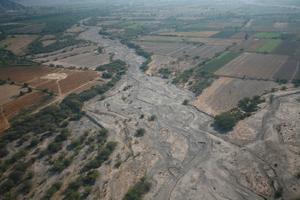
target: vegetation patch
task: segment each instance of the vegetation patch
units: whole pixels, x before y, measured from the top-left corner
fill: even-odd
[[[146,177],[144,177],[131,188],[129,190],[124,197],[123,200],[142,200],[142,198],[146,193],[150,191],[151,187],[151,184]]]
[[[42,41],[38,40],[36,40],[30,45],[29,50],[31,54],[47,53],[55,51],[71,46],[78,44],[83,41],[76,39],[72,36],[65,36],[58,39],[53,43],[46,46],[43,45]]]
[[[280,45],[282,41],[278,39],[268,39],[264,45],[258,49],[257,50],[258,53],[271,53]]]
[[[239,56],[240,54],[235,52],[229,51],[227,51],[225,52],[213,59],[204,64],[201,68],[201,70],[206,72],[213,73],[215,72],[222,67],[228,63],[232,60]]]
[[[0,48],[0,66],[3,65],[31,65],[35,63],[31,61],[26,59],[25,57],[21,57],[17,56],[11,52],[2,48]]]
[[[281,38],[281,34],[276,32],[260,32],[258,34],[257,32],[254,36],[257,38],[264,39],[279,39]]]
[[[64,199],[65,200],[85,199],[88,197],[91,191],[91,186],[93,186],[94,185],[97,178],[99,177],[100,173],[96,170],[91,170],[86,173],[81,175],[74,181],[70,183],[64,193],[65,194]]]
[[[249,116],[254,112],[258,110],[258,105],[263,102],[265,101],[258,96],[254,96],[253,98],[245,98],[239,101],[238,106],[238,107],[226,112],[224,112],[216,116],[213,125],[215,129],[223,133],[225,133],[232,130],[237,123],[238,122],[244,119]]]
[[[100,167],[101,167],[102,164],[109,159],[109,157],[112,153],[116,147],[117,145],[117,143],[115,142],[108,142],[105,146],[101,147],[97,154],[95,158],[90,161],[82,168],[81,172],[85,172],[90,170],[92,169],[96,169]]]
[[[146,132],[145,129],[141,128],[140,128],[136,130],[135,137],[143,137]]]

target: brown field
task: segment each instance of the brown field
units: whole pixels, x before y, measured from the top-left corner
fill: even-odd
[[[45,26],[45,24],[30,24],[32,25],[27,25],[23,27],[16,28],[9,31],[9,33],[22,34],[37,34],[41,32]]]
[[[297,71],[299,70],[299,61],[292,59],[288,59],[282,66],[274,75],[273,78],[275,79],[279,79],[290,80],[295,79],[297,75]]]
[[[180,37],[164,36],[153,36],[147,35],[149,36],[144,36],[139,38],[138,41],[149,42],[157,42],[155,43],[162,42],[168,42],[170,43],[179,42],[202,43],[207,45],[226,46],[230,46],[236,43],[236,44],[240,43],[240,40],[238,39],[227,39],[209,38],[191,38],[193,37],[185,38]]]
[[[186,37],[193,37],[198,38],[196,37],[203,38],[207,38],[212,36],[218,33],[220,31],[201,31],[199,32],[170,32],[160,33],[160,35],[165,36],[169,36]]]
[[[9,128],[9,123],[8,125],[7,120],[4,115],[1,114],[0,117],[0,133],[4,131]]]
[[[72,91],[77,89],[82,86],[89,83],[91,81],[95,80],[99,75],[97,72],[93,71],[77,71],[72,73],[66,77],[68,78],[59,81],[59,83],[61,90],[62,94],[68,93]]]
[[[97,66],[107,64],[110,62],[110,55],[106,53],[99,54],[96,52],[97,48],[97,46],[93,45],[88,45],[90,46],[69,47],[59,51],[53,52],[46,54],[41,54],[35,55],[35,56],[34,60],[38,62],[42,62],[47,65],[53,64],[56,65],[61,65],[65,67],[71,67],[84,68],[86,67],[91,69],[95,69]]]
[[[15,36],[11,36],[0,42],[0,46],[6,47],[6,49],[12,51],[14,54],[19,55],[23,55],[26,53],[28,45],[38,37],[35,35],[17,35]]]
[[[3,107],[3,112],[7,119],[11,119],[12,118],[21,112],[26,109],[28,109],[34,106],[40,105],[46,98],[50,98],[44,93],[40,92],[33,92],[31,93],[30,93],[18,98],[15,100],[2,105]]]
[[[72,56],[54,61],[47,62],[44,64],[48,65],[52,64],[57,65],[61,65],[65,67],[71,67],[73,66],[79,68],[84,68],[86,67],[90,69],[94,69],[99,66],[101,65],[108,64],[110,56],[107,54],[99,54],[99,55],[92,52],[88,52],[90,53],[86,53]]]
[[[158,55],[168,55],[179,50],[185,49],[186,48],[190,48],[192,45],[187,44],[183,43],[167,43],[157,42],[159,43],[151,42],[137,42],[138,45],[142,47],[145,51]]]
[[[4,104],[12,100],[12,97],[17,96],[19,93],[20,87],[15,85],[11,85],[5,84],[6,85],[1,85],[0,88],[0,95],[1,93],[0,100],[0,105]]]
[[[220,78],[213,82],[213,83],[210,87],[206,88],[203,92],[197,99],[194,103],[195,106],[204,111],[213,115],[216,115],[222,112],[227,111],[233,108],[237,105],[238,101],[246,97],[251,97],[255,95],[260,95],[267,91],[269,91],[279,85],[274,82],[270,81],[242,80],[240,79],[226,78]]]
[[[34,67],[6,67],[0,68],[0,79],[5,80],[9,78],[17,84],[21,85],[24,83],[28,83],[32,87],[38,89],[47,89],[55,93],[55,94],[59,94],[59,85],[62,89],[62,94],[63,94],[75,89],[80,86],[88,82],[93,79],[95,79],[99,76],[98,72],[90,70],[83,71],[77,70],[62,69],[58,68],[53,68],[42,66],[38,66]]]
[[[251,53],[244,53],[217,71],[216,74],[220,76],[227,76],[232,77],[247,78],[264,79],[273,80],[273,76],[287,60],[288,58],[287,56],[277,55],[267,55]]]
[[[99,84],[98,80],[100,76],[98,72],[89,70],[84,71],[56,68],[51,68],[43,66],[37,66],[35,67],[4,67],[0,68],[0,79],[6,80],[9,77],[11,81],[15,81],[15,85],[4,85],[0,86],[0,94],[1,92],[0,102],[1,110],[3,107],[3,112],[0,112],[0,132],[8,127],[10,125],[6,121],[11,119],[24,110],[33,108],[35,109],[42,105],[45,101],[50,99],[47,93],[41,91],[45,89],[52,92],[59,97],[62,98],[72,92],[82,91],[96,84]],[[23,83],[27,83],[33,88],[33,92],[27,94],[18,98],[20,87]]]
[[[46,88],[50,91],[53,92],[53,93],[58,95],[59,93],[58,84],[56,80],[47,80],[37,85],[36,88],[41,89],[41,90]]]
[[[223,52],[226,48],[226,46],[215,46],[203,45],[199,47],[197,47],[184,49],[181,51],[177,51],[171,54],[171,56],[176,57],[183,57],[187,55],[188,56],[192,58],[199,56],[200,58],[200,60],[204,60],[209,59],[215,56],[216,52],[217,53]]]
[[[54,69],[46,67],[34,66],[15,66],[13,67],[1,67],[0,70],[0,79],[5,80],[8,78],[18,83],[29,83],[35,80],[35,79],[50,73],[53,72]]]
[[[157,42],[159,43],[151,42],[138,42],[137,44],[141,46],[144,50],[151,53],[155,55],[165,56],[170,57],[177,58],[181,61],[186,61],[193,64],[199,63],[201,61],[214,57],[216,53],[219,53],[225,50],[227,46],[223,46],[211,45],[213,46],[197,44],[199,45],[192,44],[178,43],[167,43]]]
[[[191,63],[185,60],[179,60],[173,57],[160,55],[153,55],[151,58],[151,62],[149,63],[149,67],[146,73],[146,74],[151,75],[158,75],[158,73],[159,69],[164,68],[168,68],[170,71],[175,72],[181,72],[193,66]]]
[[[296,55],[296,51],[300,48],[300,42],[296,41],[291,41],[285,40],[275,49],[274,53],[277,54],[287,55],[292,56],[296,58],[299,55]],[[299,60],[299,57],[298,58]]]
[[[253,52],[255,52],[265,44],[265,40],[261,39],[253,39],[246,43],[245,47],[244,47],[246,51]]]

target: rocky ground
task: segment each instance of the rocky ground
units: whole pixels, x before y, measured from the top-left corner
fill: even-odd
[[[213,119],[190,105],[181,105],[184,100],[194,100],[194,96],[191,92],[180,89],[162,79],[145,75],[138,69],[145,59],[136,55],[134,51],[129,49],[117,41],[106,39],[99,35],[97,27],[87,27],[89,28],[79,36],[83,39],[89,40],[105,47],[106,52],[113,52],[116,59],[121,59],[129,65],[129,70],[126,76],[107,94],[104,100],[97,97],[86,103],[84,109],[88,116],[89,120],[84,119],[80,122],[83,127],[88,127],[91,122],[102,125],[110,131],[110,139],[118,142],[118,147],[111,157],[112,163],[101,167],[101,176],[97,183],[98,190],[91,197],[100,197],[100,199],[121,199],[130,187],[145,175],[149,177],[152,183],[151,191],[144,198],[161,200],[172,199],[206,199],[230,199],[235,200],[246,199],[253,200],[282,198],[287,199],[299,193],[300,181],[296,178],[300,168],[299,146],[300,94],[278,94],[257,113],[251,117],[241,122],[247,125],[243,130],[237,128],[227,135],[222,135],[215,132],[210,125]],[[135,131],[143,127],[146,131],[144,137],[135,137]],[[118,168],[113,167],[115,163],[122,163]],[[156,116],[151,120],[151,116]]]

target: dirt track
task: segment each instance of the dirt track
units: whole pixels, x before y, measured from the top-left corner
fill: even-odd
[[[111,138],[120,143],[116,154],[129,155],[123,162],[119,170],[104,171],[102,179],[106,180],[99,183],[102,193],[101,199],[120,199],[129,188],[145,173],[151,178],[153,185],[150,193],[146,195],[145,199],[165,200],[170,199],[202,199],[206,200],[225,199],[239,200],[244,199],[254,200],[271,199],[277,187],[271,184],[273,180],[280,186],[280,175],[273,177],[269,173],[276,173],[268,160],[263,159],[256,150],[255,143],[248,147],[242,147],[225,137],[214,132],[209,125],[212,121],[211,117],[200,112],[191,106],[185,106],[181,103],[186,99],[191,101],[195,98],[191,92],[182,90],[157,77],[148,77],[138,69],[144,59],[117,41],[106,39],[98,34],[98,27],[90,27],[79,36],[83,39],[90,40],[103,46],[107,52],[113,52],[116,59],[124,60],[130,66],[127,75],[106,95],[106,99],[101,101],[96,97],[85,104],[84,110],[92,121],[102,125],[110,130]],[[146,135],[141,138],[133,137],[135,130],[140,127],[146,128]],[[152,122],[146,118],[155,114],[156,120]],[[262,145],[263,141],[259,140],[257,145]],[[116,191],[116,187],[121,189]],[[85,125],[84,121],[80,123]]]

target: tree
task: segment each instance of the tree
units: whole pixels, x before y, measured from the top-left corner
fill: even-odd
[[[233,114],[232,114],[229,112],[225,112],[218,115],[215,118],[214,125],[218,130],[226,132],[232,130],[236,123],[236,119]]]
[[[140,128],[136,130],[135,137],[140,137],[144,136],[145,132],[146,132],[145,129],[141,128]]]

